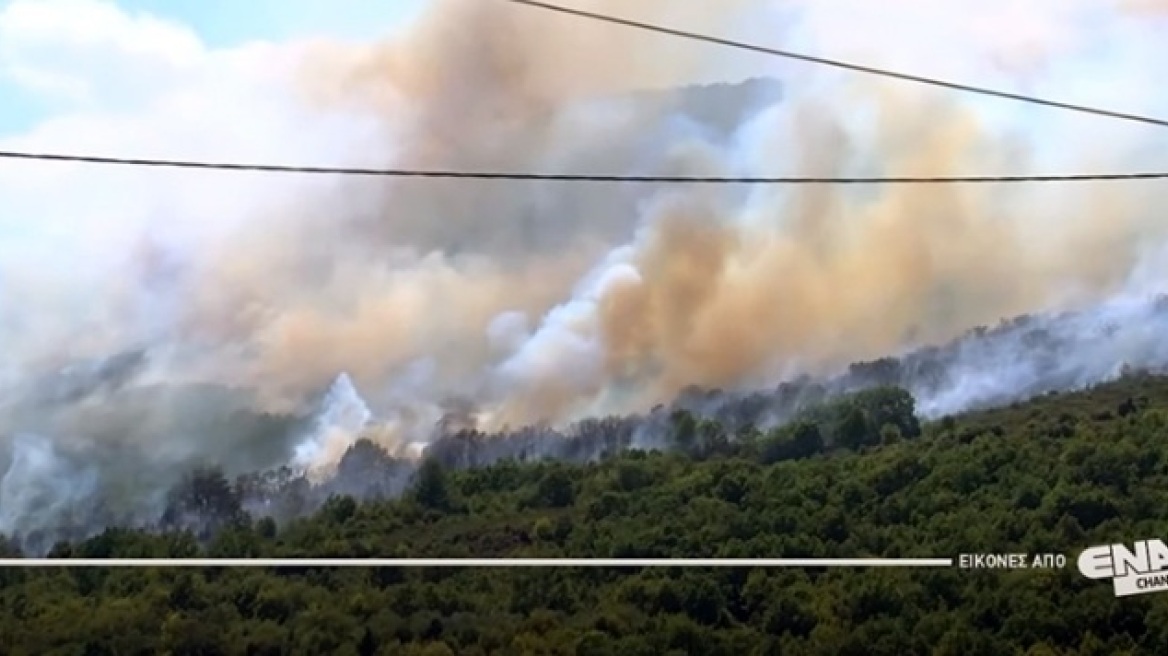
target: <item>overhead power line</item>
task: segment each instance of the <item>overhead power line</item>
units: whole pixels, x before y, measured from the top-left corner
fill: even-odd
[[[703,42],[853,71],[950,89],[1100,116],[1161,126],[1168,127],[1168,120],[1045,99],[900,72],[782,50],[627,19],[570,8],[534,0],[504,0],[516,4],[553,11],[565,14]]]
[[[188,161],[12,151],[0,151],[0,159],[49,161],[131,166],[305,174],[323,174],[380,177],[617,183],[762,184],[930,184],[1072,182],[1168,179],[1168,172],[1096,174],[987,176],[896,176],[884,177],[698,176],[562,174],[406,169],[384,169]],[[1168,120],[1159,119],[1043,99],[796,53],[561,6],[535,0],[505,0],[513,3],[585,18],[699,41],[849,70],[963,91],[1113,118],[1168,127]]]
[[[655,176],[568,174],[549,174],[439,170],[358,168],[276,165],[110,157],[7,151],[0,151],[0,159],[31,160],[133,166],[306,174],[324,174],[381,177],[549,181],[572,182],[735,184],[924,184],[1069,182],[1168,179],[1168,172],[1155,172],[1108,174],[983,176],[919,176],[865,177],[811,177]]]

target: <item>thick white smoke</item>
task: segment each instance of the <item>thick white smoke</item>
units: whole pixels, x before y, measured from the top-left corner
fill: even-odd
[[[291,177],[0,162],[0,333],[7,436],[33,429],[45,439],[140,448],[162,470],[205,459],[228,460],[236,469],[286,463],[326,472],[360,433],[400,450],[429,440],[439,419],[490,428],[568,421],[597,413],[642,411],[691,384],[729,388],[771,384],[787,375],[834,372],[852,362],[950,339],[970,327],[1020,313],[1079,307],[1089,312],[1058,327],[1076,347],[1057,379],[1072,385],[1104,377],[1124,363],[1163,363],[1150,316],[1116,299],[1148,297],[1162,285],[1163,185],[1153,182],[1013,186],[733,187]],[[187,29],[123,16],[96,0],[74,0],[110,26],[95,43],[117,53],[111,69],[128,76],[149,59],[154,95],[130,91],[87,114],[84,104],[24,136],[0,140],[2,148],[217,160],[615,174],[972,175],[1152,170],[1167,167],[1168,131],[731,51],[485,0],[438,0],[411,30],[376,43],[311,42],[213,51]],[[1156,86],[1168,73],[1162,4],[1095,0],[950,2],[833,0],[694,3],[577,0],[574,6],[821,55],[1148,115],[1168,116],[1168,98]],[[922,398],[922,408],[936,414],[1029,391],[1051,375],[1021,341],[1000,343],[994,359],[958,358],[951,385]],[[19,0],[0,13],[0,65],[97,94],[93,69],[39,59],[55,24]],[[261,437],[231,428],[247,411],[314,412],[325,398],[315,424]],[[7,530],[20,528],[31,510],[8,482],[35,478],[39,461],[25,445],[0,490]],[[135,353],[119,367],[61,372],[71,362]],[[1128,326],[1112,341],[1086,338],[1112,319]],[[104,480],[117,468],[105,460],[96,474]],[[147,33],[136,50],[124,41]]]
[[[311,469],[321,463],[336,462],[344,452],[367,428],[373,415],[353,386],[349,377],[342,373],[334,382],[326,394],[311,434],[305,441],[297,445],[293,464],[301,468]]]
[[[50,440],[37,436],[20,434],[11,441],[11,461],[0,481],[0,533],[6,533],[14,529],[33,531],[60,527],[61,522],[78,527],[89,521],[79,509],[97,489],[99,472],[90,467],[76,469],[59,455]]]

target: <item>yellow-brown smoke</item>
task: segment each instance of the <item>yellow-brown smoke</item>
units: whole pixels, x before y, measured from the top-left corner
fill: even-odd
[[[243,346],[238,359],[222,361],[222,376],[251,383],[278,398],[296,398],[346,371],[375,403],[409,405],[458,395],[477,399],[495,424],[566,420],[585,411],[638,409],[693,384],[724,387],[763,382],[793,371],[821,371],[918,343],[945,339],[978,324],[1064,302],[1095,298],[1120,286],[1139,257],[1138,245],[1164,237],[1148,209],[1155,190],[1141,183],[1022,188],[993,185],[808,186],[767,191],[691,186],[577,186],[522,182],[357,180],[318,201],[300,199],[267,228],[236,236],[201,263],[183,325],[190,334]],[[301,79],[307,99],[318,106],[377,114],[385,120],[384,163],[425,168],[634,173],[650,162],[655,172],[768,174],[779,168],[798,175],[870,174],[935,176],[1029,172],[1030,161],[1056,161],[1068,172],[1141,164],[1128,147],[1133,132],[1110,132],[1113,143],[1084,129],[1058,135],[1081,140],[1060,159],[1042,160],[1033,151],[1051,148],[1000,128],[961,96],[869,78],[783,69],[787,96],[731,137],[713,137],[675,122],[685,109],[670,101],[605,110],[601,100],[637,90],[774,72],[773,62],[619,28],[605,27],[500,2],[445,0],[402,39],[368,48],[318,43]],[[573,6],[726,35],[741,27],[759,2],[661,2],[575,2]],[[408,390],[384,391],[421,360],[433,364]],[[590,272],[603,278],[606,267],[617,271],[585,292],[577,284]],[[500,338],[497,319],[506,313],[516,321]],[[1018,109],[1018,120],[1042,121]],[[658,137],[636,146],[646,132]]]

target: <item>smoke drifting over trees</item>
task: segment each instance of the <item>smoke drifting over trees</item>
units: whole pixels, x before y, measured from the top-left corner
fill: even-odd
[[[233,223],[109,225],[120,240],[74,243],[50,226],[22,238],[77,254],[74,268],[49,270],[0,249],[0,336],[7,352],[0,373],[0,532],[41,535],[34,544],[108,524],[174,521],[205,504],[313,504],[326,493],[393,494],[403,489],[421,447],[456,465],[508,456],[590,458],[612,449],[666,444],[673,402],[740,427],[780,424],[825,398],[868,386],[901,385],[927,418],[1105,380],[1125,366],[1162,368],[1168,352],[1158,339],[1168,313],[1157,299],[1163,274],[1162,190],[1148,183],[1013,187],[991,185],[767,188],[352,179],[324,185],[290,182],[283,201]],[[299,113],[338,123],[338,142],[358,143],[348,162],[446,169],[640,174],[945,175],[1152,169],[1168,138],[1153,130],[752,57],[568,19],[499,2],[440,1],[406,34],[373,45],[308,44],[292,84]],[[1095,94],[1133,112],[1168,115],[1168,105],[1149,88],[1167,72],[1168,58],[1151,57],[1163,18],[1152,6],[1080,1],[1045,13],[998,1],[936,17],[929,38],[877,49],[855,3],[767,3],[742,0],[678,9],[675,2],[581,2],[578,6],[902,68],[951,59],[946,75],[1075,101]],[[262,470],[231,497],[212,481],[192,507],[169,493],[195,466],[221,467],[226,478]],[[881,3],[882,21],[929,13],[926,2]],[[961,338],[968,328],[1027,313],[1030,317]],[[1106,83],[1094,81],[1092,62],[1107,61]],[[214,193],[218,178],[191,179]]]

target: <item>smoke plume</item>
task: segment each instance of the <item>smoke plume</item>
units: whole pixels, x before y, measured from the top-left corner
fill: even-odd
[[[733,186],[353,178],[289,182],[249,193],[258,176],[230,184],[201,173],[208,206],[163,207],[147,224],[118,222],[116,207],[92,213],[102,227],[80,235],[65,223],[29,229],[20,249],[0,247],[1,426],[11,455],[0,483],[0,532],[37,530],[45,515],[82,504],[98,486],[122,485],[132,470],[142,518],[159,509],[166,483],[191,463],[224,462],[235,473],[285,464],[327,475],[360,434],[404,455],[433,439],[438,425],[491,429],[563,425],[594,415],[641,413],[692,386],[738,390],[767,387],[797,375],[832,376],[851,363],[947,342],[973,327],[1019,314],[1076,311],[1075,320],[1044,319],[1081,366],[1051,370],[1028,341],[1007,336],[982,349],[957,347],[941,381],[915,387],[921,409],[933,415],[1018,397],[1052,384],[1083,385],[1111,376],[1123,363],[1163,365],[1167,355],[1148,335],[1160,314],[1129,310],[1161,290],[1164,186],[1154,181],[1031,185]],[[1162,130],[764,57],[485,0],[437,0],[413,28],[382,43],[309,42],[282,96],[290,113],[334,135],[326,157],[356,165],[551,173],[848,176],[1012,175],[1164,169],[1168,134]],[[1168,73],[1161,3],[1093,0],[1068,2],[750,1],[693,3],[578,0],[571,6],[874,65],[1150,115],[1168,116],[1168,100],[1155,85]],[[1100,323],[1122,315],[1126,328],[1097,339]],[[249,208],[245,217],[218,213],[233,202]]]

